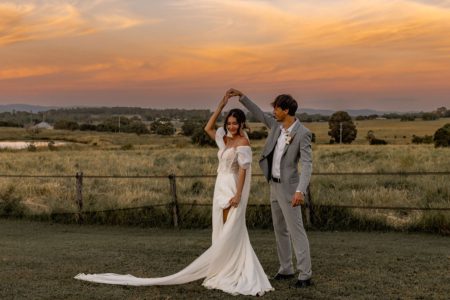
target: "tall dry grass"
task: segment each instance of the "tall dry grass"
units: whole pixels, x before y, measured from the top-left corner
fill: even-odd
[[[138,136],[131,134],[112,134],[98,133],[82,135],[78,132],[54,132],[52,137],[56,140],[67,135],[65,140],[82,141],[82,145],[70,145],[53,150],[44,147],[32,153],[26,150],[0,150],[0,173],[15,175],[73,175],[80,170],[86,175],[127,176],[146,175],[150,176],[187,175],[212,175],[216,173],[217,163],[217,148],[202,148],[191,145],[189,139],[182,136],[174,137]],[[365,176],[317,176],[312,177],[311,185],[312,197],[315,204],[338,205],[436,207],[450,207],[450,187],[447,176],[401,176],[387,175]],[[389,145],[385,146],[355,145],[333,145],[315,144],[313,148],[314,172],[429,172],[450,170],[450,149],[436,148],[430,145]],[[84,210],[93,211],[168,203],[172,200],[168,178],[152,179],[118,179],[84,178]],[[23,204],[24,214],[38,215],[62,212],[75,212],[77,208],[75,201],[75,177],[58,179],[36,178],[2,178],[0,182],[0,196],[13,187],[15,196]],[[184,203],[210,204],[212,198],[215,178],[177,178],[178,201]],[[379,220],[395,227],[409,226],[420,223],[426,215],[422,212],[410,211],[365,211],[353,210],[351,214],[367,219]],[[268,186],[263,177],[255,175],[261,172],[257,163],[264,141],[251,141],[254,151],[252,189],[250,199],[250,204],[268,204]],[[182,213],[195,215],[195,211],[188,205]],[[121,150],[121,145],[132,144],[132,150]],[[20,129],[7,129],[3,136]]]

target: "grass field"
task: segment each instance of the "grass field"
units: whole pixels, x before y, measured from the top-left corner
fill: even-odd
[[[203,148],[191,144],[188,137],[180,136],[164,137],[153,135],[138,136],[134,134],[47,130],[34,135],[24,129],[12,128],[0,128],[0,140],[22,140],[31,138],[70,141],[75,143],[55,149],[40,148],[36,151],[18,150],[0,150],[0,174],[51,175],[72,175],[81,170],[85,175],[128,176],[142,175],[157,176],[167,176],[172,173],[179,175],[215,175],[217,166],[217,149],[209,147]],[[313,145],[313,172],[430,172],[450,170],[450,149],[435,148],[431,145],[410,145],[410,136],[430,134],[449,120],[442,119],[435,121],[401,122],[397,120],[358,121],[359,135],[360,140],[350,145],[327,145],[327,123],[306,123],[316,133],[319,142]],[[311,188],[314,204],[339,205],[437,207],[450,207],[450,193],[449,176],[379,176],[313,176]],[[26,215],[47,215],[51,213],[76,212],[74,178],[49,179],[45,178],[3,178],[0,182],[0,200],[7,201]],[[85,211],[89,211],[142,206],[171,202],[169,179],[115,179],[85,178],[83,194]],[[402,212],[354,211],[355,214],[378,219],[395,228],[406,229],[415,224],[440,221],[437,228],[444,228],[438,231],[450,231],[450,219],[448,213],[430,217],[420,212]],[[211,203],[215,178],[179,178],[177,182],[178,200],[184,203]],[[267,204],[268,186],[262,177],[253,176],[250,204]],[[383,146],[369,146],[361,133],[367,129],[375,130],[376,136],[403,143]],[[253,154],[253,174],[260,173],[258,161],[264,141],[252,141]],[[250,124],[255,129],[262,124]],[[0,215],[2,211],[2,201],[0,201]],[[408,134],[407,138],[397,138]],[[132,145],[131,149],[122,146]]]
[[[437,129],[450,122],[450,118],[443,118],[432,121],[428,121],[418,120],[410,122],[402,122],[398,119],[372,120],[354,121],[357,129],[357,137],[353,144],[367,144],[366,136],[368,131],[372,130],[377,138],[384,139],[390,144],[398,145],[403,144],[411,144],[412,135],[422,136],[427,135],[433,135]],[[328,135],[328,122],[314,122],[303,124],[316,134],[318,144],[329,143],[330,138]]]
[[[91,273],[112,272],[147,277],[169,275],[183,268],[210,246],[210,230],[168,230],[125,227],[64,225],[0,219],[0,299],[237,299],[219,291],[203,289],[200,281],[178,286],[152,287],[130,287],[105,285],[82,282],[72,279],[79,272]],[[311,247],[314,286],[305,290],[299,290],[288,287],[293,282],[272,282],[276,291],[264,295],[265,299],[447,299],[450,292],[450,239],[442,236],[422,234],[387,233],[327,232],[312,231],[308,233]],[[251,230],[249,234],[254,248],[267,274],[272,275],[276,273],[278,265],[273,232],[269,230]]]

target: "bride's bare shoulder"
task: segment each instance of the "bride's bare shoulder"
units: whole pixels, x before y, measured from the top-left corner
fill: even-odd
[[[244,137],[240,137],[238,141],[237,142],[237,146],[250,146],[249,140],[248,139]]]

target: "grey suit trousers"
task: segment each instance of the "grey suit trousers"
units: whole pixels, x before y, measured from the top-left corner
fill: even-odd
[[[292,195],[288,193],[282,184],[270,181],[270,200],[273,223],[277,245],[277,250],[280,263],[280,267],[277,273],[284,274],[292,274],[295,272],[292,264],[292,254],[291,241],[293,246],[297,262],[297,269],[299,272],[298,279],[303,280],[310,279],[312,274],[309,243],[302,221],[301,206],[292,207],[291,203]]]

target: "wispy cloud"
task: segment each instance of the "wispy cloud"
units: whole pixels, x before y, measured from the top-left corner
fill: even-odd
[[[136,26],[146,23],[154,23],[158,21],[154,19],[150,20],[145,20],[135,16],[132,13],[118,9],[108,11],[99,13],[92,9],[105,1],[97,1],[86,5],[77,5],[70,2],[60,2],[34,3],[21,5],[10,2],[0,3],[0,45],[4,45],[33,40],[43,40],[91,34],[103,31],[119,30]]]
[[[450,75],[450,1],[400,0],[304,0],[276,0],[272,1],[256,0],[231,1],[223,0],[199,0],[135,1],[101,0],[89,1],[73,0],[60,2],[41,0],[27,5],[16,5],[13,1],[0,4],[0,57],[10,57],[0,74],[2,88],[12,91],[20,86],[21,80],[38,81],[40,89],[104,89],[115,88],[149,90],[170,86],[168,92],[175,97],[188,89],[193,92],[218,89],[233,83],[238,83],[252,91],[297,90],[312,98],[323,98],[338,94],[343,98],[357,95],[371,95],[394,92],[406,99],[420,89],[443,95],[450,87],[445,81]]]
[[[60,68],[56,67],[41,66],[37,66],[35,67],[26,67],[18,68],[4,69],[0,69],[0,80],[7,80],[25,78],[45,75],[52,74],[56,73],[60,71]]]
[[[94,27],[90,26],[75,7],[69,4],[62,4],[54,6],[47,5],[39,6],[31,4],[27,5],[17,5],[10,3],[4,3],[0,5],[0,29],[2,33],[0,37],[0,45],[4,45],[24,41],[31,40],[48,39],[72,35],[80,35],[90,33],[96,30]]]

